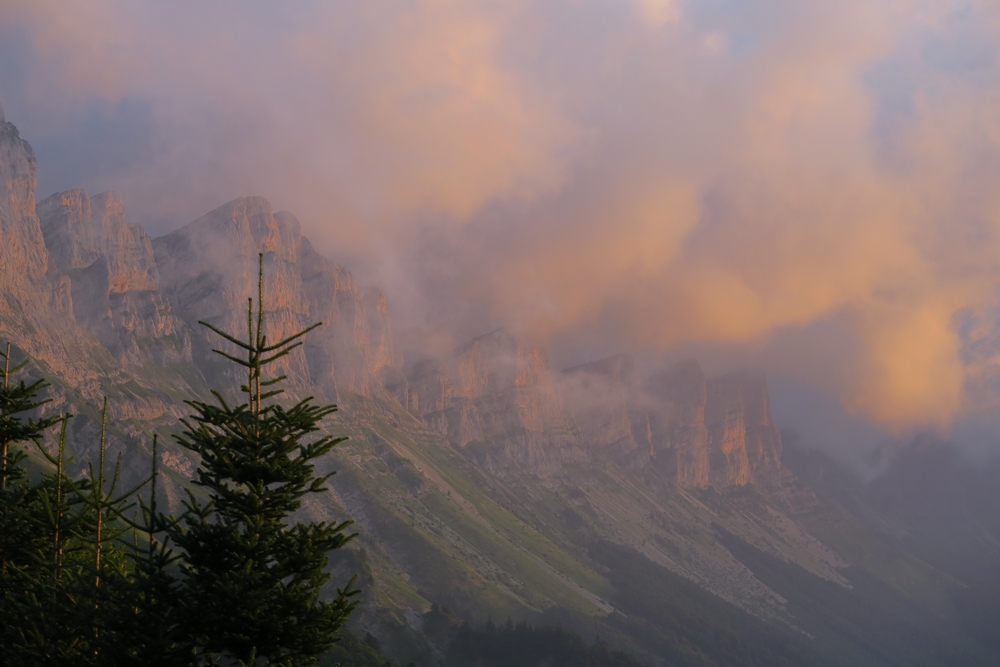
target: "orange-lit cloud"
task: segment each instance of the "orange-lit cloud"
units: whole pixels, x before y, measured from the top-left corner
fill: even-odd
[[[0,37],[25,46],[21,65],[0,70],[7,117],[44,145],[50,126],[73,127],[73,110],[97,101],[140,100],[150,108],[151,128],[144,156],[79,186],[123,191],[133,216],[167,230],[232,197],[256,192],[297,213],[321,250],[357,261],[393,298],[401,328],[414,346],[441,347],[499,324],[564,341],[583,340],[594,353],[635,349],[658,355],[692,343],[838,392],[847,407],[893,429],[948,422],[999,402],[992,378],[1000,376],[1000,187],[1000,7],[984,0],[703,3],[666,0],[308,2],[248,6],[238,3],[4,2],[0,7]]]

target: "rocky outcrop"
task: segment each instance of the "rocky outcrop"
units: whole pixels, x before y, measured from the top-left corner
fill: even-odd
[[[49,409],[78,413],[75,424],[94,424],[95,406],[110,394],[109,417],[119,421],[119,432],[108,436],[113,450],[141,440],[143,428],[157,428],[187,411],[179,399],[204,394],[206,386],[220,386],[219,379],[243,380],[210,350],[223,342],[196,323],[204,319],[238,334],[245,332],[246,299],[256,292],[258,251],[266,255],[266,328],[272,341],[322,319],[324,326],[307,337],[305,346],[272,370],[289,375],[289,387],[337,399],[341,393],[390,398],[386,385],[405,396],[400,357],[394,350],[387,301],[378,290],[361,290],[352,273],[316,254],[291,214],[273,213],[265,199],[238,199],[168,236],[152,241],[140,226],[128,223],[122,199],[113,192],[92,196],[80,190],[60,192],[35,204],[36,164],[32,149],[13,125],[0,121],[0,343],[9,339],[72,390],[54,389]],[[82,430],[70,433],[78,454],[86,459],[92,443]]]
[[[567,370],[558,377],[550,371],[543,348],[518,339],[501,329],[476,339],[443,358],[417,363],[409,374],[408,409],[455,446],[497,473],[512,464],[544,477],[562,471],[568,462],[584,462],[596,456],[641,474],[656,486],[673,485],[689,488],[713,486],[721,488],[771,481],[787,473],[780,463],[781,437],[771,418],[766,384],[762,375],[739,372],[707,380],[696,362],[686,362],[647,378],[640,377],[630,356],[618,355]]]
[[[265,291],[265,331],[270,341],[276,342],[320,320],[324,325],[308,336],[304,346],[278,362],[270,372],[288,375],[289,388],[318,385],[330,400],[336,400],[344,390],[369,397],[387,395],[386,384],[399,385],[402,360],[393,347],[390,321],[385,297],[376,290],[362,291],[350,271],[320,256],[301,233],[298,221],[288,212],[273,213],[270,204],[261,197],[235,199],[175,232],[153,240],[155,258],[165,293],[169,294],[175,311],[184,319],[192,333],[194,360],[205,370],[231,374],[238,381],[229,364],[221,363],[211,349],[226,345],[220,338],[197,323],[202,320],[237,335],[246,335],[247,298],[256,297],[258,253],[264,253]]]
[[[200,319],[237,334],[245,334],[247,297],[256,296],[258,252],[265,253],[266,297],[266,330],[272,343],[320,320],[325,325],[306,338],[305,346],[280,362],[273,372],[288,375],[291,387],[318,387],[333,401],[344,391],[372,397],[407,391],[400,356],[394,350],[387,300],[377,289],[362,290],[351,272],[319,255],[301,234],[298,221],[288,212],[273,213],[268,202],[260,197],[235,200],[167,236],[152,241],[140,226],[128,223],[121,197],[111,192],[90,197],[82,189],[53,194],[35,206],[33,198],[35,163],[30,147],[8,125],[1,139],[0,176],[4,177],[0,258],[5,274],[4,291],[20,312],[61,314],[60,339],[74,338],[64,325],[75,320],[127,368],[194,361],[212,385],[221,376],[238,383],[241,375],[211,351],[225,342],[198,324]]]
[[[639,469],[646,465],[653,453],[651,447],[652,437],[649,415],[635,399],[642,394],[632,358],[627,355],[618,355],[567,370],[561,379],[560,388],[573,419],[577,435],[583,447],[611,459],[632,469]]]
[[[711,463],[708,453],[709,429],[706,420],[706,411],[709,400],[708,383],[698,364],[692,361],[679,364],[670,369],[653,375],[644,386],[645,392],[641,397],[646,404],[651,424],[651,466],[680,485],[687,487],[705,486],[711,483]]]
[[[637,377],[629,357],[618,356],[567,371],[563,385],[573,396],[574,415],[581,441],[588,449],[601,452],[633,469],[655,471],[657,475],[682,487],[730,487],[771,480],[786,473],[780,462],[781,437],[771,418],[768,394],[763,376],[750,373],[734,373],[707,380],[696,362],[686,362],[656,374],[644,381]]]
[[[788,473],[781,463],[781,436],[771,416],[769,398],[763,374],[739,372],[708,380],[706,393],[705,422],[708,435],[707,450],[709,465],[707,480],[700,478],[699,482],[721,487],[767,481]]]
[[[524,343],[501,329],[477,338],[444,358],[418,363],[409,375],[408,407],[450,442],[496,473],[512,463],[541,475],[557,472],[567,460],[584,460],[584,454],[577,443],[556,382],[541,347]]]
[[[111,191],[90,198],[82,189],[53,194],[39,203],[37,209],[45,242],[50,254],[50,274],[67,276],[70,287],[70,309],[76,320],[90,329],[111,353],[121,362],[138,365],[151,361],[161,364],[190,360],[190,338],[183,322],[173,314],[169,300],[159,290],[159,282],[150,238],[139,225],[127,223],[122,198]]]
[[[109,192],[90,197],[82,190],[72,190],[52,195],[38,203],[37,210],[46,245],[53,260],[64,271],[86,269],[102,259],[106,263],[110,290],[119,293],[135,290],[157,290],[156,272],[150,239],[139,225],[127,224],[123,200],[117,193]]]
[[[79,387],[83,394],[96,393],[94,356],[107,360],[97,344],[73,321],[70,278],[53,269],[36,209],[35,198],[37,167],[32,147],[20,137],[14,124],[0,121],[0,335],[36,358],[46,360],[51,370],[60,374]]]
[[[48,254],[35,208],[34,192],[37,179],[37,163],[31,146],[21,138],[16,127],[0,119],[0,274],[3,278],[3,292],[7,298],[0,301],[0,309],[8,312],[12,308],[35,312],[49,309],[51,289],[46,277]]]

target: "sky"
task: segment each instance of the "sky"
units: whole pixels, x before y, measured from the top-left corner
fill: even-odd
[[[296,215],[316,247],[388,292],[400,344],[410,355],[435,354],[499,326],[548,343],[554,364],[568,366],[628,350],[650,366],[694,356],[712,374],[746,366],[769,373],[777,420],[823,446],[859,455],[880,440],[929,429],[1000,451],[1000,316],[1000,3],[988,0],[455,0],[234,2],[91,0],[0,0],[0,104],[35,149],[40,163],[38,198],[69,188],[122,193],[129,217],[156,237],[238,196],[262,195]]]

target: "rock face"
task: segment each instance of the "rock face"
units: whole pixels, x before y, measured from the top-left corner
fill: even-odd
[[[487,467],[496,471],[512,462],[542,476],[554,472],[567,460],[582,460],[584,456],[573,434],[555,377],[550,370],[542,347],[525,344],[501,329],[477,338],[444,358],[418,364],[409,375],[408,408],[456,446],[463,449]]]
[[[654,471],[665,479],[682,487],[729,487],[770,480],[786,473],[780,462],[781,446],[780,435],[770,416],[769,398],[763,376],[749,373],[735,373],[707,380],[695,362],[685,362],[643,381],[636,376],[632,362],[628,357],[618,356],[567,371],[565,385],[580,398],[572,402],[581,440],[588,449],[600,451],[634,469]]]
[[[31,146],[21,138],[15,125],[0,121],[0,329],[8,340],[37,358],[47,360],[49,367],[80,387],[85,394],[95,388],[87,385],[94,377],[91,356],[102,353],[76,324],[72,317],[71,280],[53,267],[36,210],[35,197],[37,166]]]
[[[318,387],[333,401],[344,391],[371,397],[406,391],[401,358],[394,350],[387,302],[381,291],[360,289],[352,272],[318,255],[301,234],[298,221],[288,212],[273,213],[268,202],[260,197],[235,200],[167,236],[152,241],[140,226],[127,223],[122,198],[112,191],[91,197],[80,189],[51,195],[35,206],[33,195],[36,167],[31,149],[8,123],[0,136],[0,234],[0,264],[4,272],[3,292],[24,312],[51,312],[74,321],[93,334],[118,361],[130,369],[193,361],[211,383],[221,375],[239,383],[240,375],[211,351],[225,342],[197,323],[200,319],[238,335],[245,335],[247,298],[256,296],[258,253],[264,252],[266,281],[265,330],[272,343],[320,320],[325,324],[307,338],[305,345],[270,370],[288,375],[290,388]]]
[[[71,295],[70,310],[77,321],[87,326],[119,361],[135,365],[150,361],[162,364],[191,359],[190,338],[181,320],[174,315],[168,299],[161,293],[151,242],[141,226],[127,223],[122,198],[110,191],[90,198],[82,189],[53,194],[39,203],[37,209],[45,242],[50,254],[50,274],[68,276]]]
[[[635,399],[643,395],[632,359],[626,355],[616,355],[611,357],[567,370],[561,379],[560,388],[571,411],[577,434],[582,446],[590,451],[611,459],[633,470],[643,468],[653,455],[651,426],[648,412],[641,409],[643,404]]]
[[[622,354],[568,370],[558,377],[551,372],[542,348],[518,340],[502,329],[476,339],[444,358],[418,363],[409,374],[408,408],[453,444],[496,471],[512,464],[542,476],[558,474],[568,463],[604,457],[658,482],[683,487],[731,487],[772,480],[786,473],[780,462],[781,437],[771,418],[766,384],[762,376],[741,372],[707,380],[696,363],[688,362],[643,380],[636,372],[632,359]]]
[[[708,433],[707,452],[709,466],[707,483],[719,486],[742,485],[752,482],[766,481],[787,472],[781,464],[781,436],[771,417],[769,398],[764,377],[759,374],[739,372],[708,380],[706,392],[705,422]],[[704,483],[704,476],[698,482]]]
[[[289,387],[317,384],[332,401],[344,390],[367,396],[387,395],[386,384],[399,385],[402,360],[394,350],[386,298],[377,290],[362,291],[350,271],[318,255],[300,232],[299,222],[289,212],[274,213],[264,198],[254,197],[234,200],[184,227],[152,242],[164,292],[169,295],[174,309],[191,329],[194,360],[207,369],[220,364],[212,350],[225,341],[198,324],[199,319],[237,335],[246,336],[247,297],[256,297],[258,253],[264,252],[266,284],[265,305],[265,332],[273,343],[321,320],[324,325],[308,337],[305,346],[284,359],[271,372],[289,376]]]
[[[155,392],[160,374],[155,367],[184,364],[213,386],[220,377],[242,380],[210,350],[224,342],[197,323],[201,319],[239,335],[245,332],[246,297],[256,296],[258,252],[265,253],[266,291],[266,331],[271,342],[321,320],[325,325],[308,336],[305,346],[270,370],[289,375],[289,389],[318,390],[334,401],[344,393],[391,399],[394,392],[406,397],[401,357],[394,349],[387,301],[379,290],[362,290],[348,270],[318,255],[300,232],[298,221],[288,212],[273,213],[266,199],[238,199],[165,237],[152,241],[140,226],[127,223],[122,197],[112,192],[91,196],[81,190],[57,193],[35,204],[37,166],[33,151],[11,123],[0,123],[0,329],[53,371],[86,388],[83,393],[93,400],[135,372],[137,383]],[[115,411],[141,404],[134,396],[132,403],[115,401]],[[163,412],[162,400],[150,400],[157,405],[150,414]],[[138,420],[150,418],[144,413],[133,415]]]
[[[48,254],[35,209],[34,191],[37,179],[37,165],[32,147],[21,138],[14,124],[0,120],[0,274],[3,278],[4,291],[7,296],[16,300],[20,306],[30,310],[48,309],[50,288],[46,277]],[[9,309],[13,304],[0,302],[0,309]]]

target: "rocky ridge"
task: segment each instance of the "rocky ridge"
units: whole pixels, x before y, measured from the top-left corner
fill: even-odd
[[[11,185],[7,190],[21,194],[9,208],[22,212],[8,251],[10,261],[24,263],[26,283],[9,285],[7,291],[38,302],[46,291],[53,311],[68,315],[94,335],[115,359],[130,368],[188,362],[237,386],[240,378],[211,351],[221,343],[199,320],[236,333],[243,329],[248,286],[255,284],[258,251],[264,253],[268,284],[265,306],[271,339],[285,337],[318,320],[325,324],[275,370],[288,376],[291,389],[318,386],[332,402],[344,393],[401,400],[410,412],[496,475],[513,466],[541,476],[559,475],[566,465],[605,456],[634,471],[649,473],[656,482],[690,488],[740,486],[781,476],[780,437],[770,417],[764,378],[740,373],[707,380],[695,363],[683,364],[647,379],[639,378],[629,357],[617,356],[559,373],[550,368],[544,349],[499,330],[477,338],[443,358],[419,362],[404,375],[401,356],[394,350],[388,303],[379,290],[361,290],[351,272],[317,254],[290,212],[273,212],[267,200],[255,197],[234,200],[164,237],[151,240],[140,226],[127,223],[122,197],[110,192],[90,197],[80,189],[54,194],[37,203],[37,213],[23,201],[34,181]],[[32,175],[30,147],[23,143],[20,173]]]
[[[37,181],[37,165],[32,147],[21,138],[16,127],[9,122],[0,122],[0,269],[3,297],[0,301],[0,327],[15,339],[16,343],[35,357],[42,360],[54,371],[70,379],[84,394],[95,393],[93,361],[111,362],[105,350],[77,326],[72,316],[71,280],[63,273],[53,269],[36,209],[34,194]]]
[[[0,333],[41,364],[40,371],[56,382],[47,409],[77,414],[70,435],[81,458],[91,455],[102,396],[109,396],[109,416],[114,425],[108,437],[112,454],[144,447],[150,431],[173,429],[171,425],[188,411],[180,397],[205,396],[210,385],[235,390],[240,379],[210,351],[220,342],[197,321],[204,320],[238,333],[245,328],[246,299],[255,291],[258,252],[264,251],[268,277],[267,322],[272,339],[322,320],[325,325],[310,336],[305,347],[284,361],[291,393],[323,395],[332,402],[352,395],[389,397],[385,384],[406,391],[399,355],[394,351],[387,304],[381,292],[361,289],[350,271],[315,254],[291,213],[273,213],[265,199],[239,199],[160,239],[152,240],[140,226],[128,222],[122,198],[113,191],[91,196],[81,190],[62,191],[35,203],[37,165],[30,145],[21,138],[14,124],[0,123],[0,311]],[[183,452],[168,452],[169,466],[183,477],[193,464]]]
[[[305,345],[283,360],[275,372],[288,375],[291,386],[318,385],[329,399],[336,402],[343,390],[368,397],[388,396],[387,383],[397,387],[401,382],[402,359],[393,346],[391,324],[385,296],[377,290],[362,290],[350,271],[320,256],[301,233],[298,221],[288,212],[274,213],[265,198],[251,197],[232,201],[178,230],[152,242],[165,293],[192,333],[195,361],[210,368],[219,362],[212,349],[219,346],[218,336],[197,324],[203,320],[231,333],[245,331],[248,288],[257,284],[258,253],[263,253],[267,287],[264,304],[268,335],[273,342],[321,321],[324,325],[308,337]]]
[[[846,566],[865,569],[869,555],[883,548],[839,518],[781,465],[781,439],[772,421],[764,378],[747,372],[707,379],[695,363],[685,363],[644,378],[624,354],[560,373],[550,367],[543,348],[500,329],[442,356],[405,369],[394,344],[388,303],[378,290],[361,288],[350,271],[316,254],[292,214],[272,211],[266,199],[237,199],[164,237],[153,239],[127,221],[122,200],[112,193],[90,196],[80,190],[59,193],[34,204],[34,154],[9,123],[0,124],[0,334],[16,343],[54,383],[49,409],[73,411],[70,437],[81,460],[92,457],[101,398],[108,395],[111,449],[126,453],[125,470],[139,480],[148,469],[150,435],[162,434],[165,489],[175,502],[195,463],[169,440],[189,398],[206,397],[209,386],[231,391],[241,379],[210,352],[221,342],[197,323],[200,319],[236,333],[244,332],[246,300],[255,290],[258,252],[265,253],[267,329],[272,340],[319,320],[325,323],[283,365],[290,394],[340,402],[344,409],[330,424],[330,433],[351,435],[323,466],[340,471],[327,493],[308,499],[304,515],[321,520],[353,516],[363,537],[335,564],[343,574],[361,572],[368,598],[356,621],[379,635],[388,623],[420,629],[412,621],[434,603],[447,604],[468,617],[534,618],[552,608],[601,618],[615,608],[609,565],[594,562],[592,547],[602,541],[616,543],[757,616],[795,628],[795,612],[766,576],[746,564],[749,548],[805,571],[828,589],[847,590]],[[950,590],[921,564],[896,555],[870,571],[902,591],[914,586],[944,598]]]
[[[37,211],[50,259],[49,274],[70,284],[70,301],[68,310],[77,322],[87,327],[120,362],[137,367],[148,361],[165,364],[191,360],[190,336],[180,319],[174,314],[169,301],[161,291],[150,238],[140,226],[127,223],[122,198],[113,191],[90,197],[82,189],[55,194],[38,203]]]
[[[525,344],[502,329],[475,339],[444,358],[420,363],[409,373],[408,408],[453,445],[467,452],[492,471],[499,472],[511,464],[524,467],[536,474],[546,475],[558,472],[566,461],[583,461],[585,456],[576,439],[555,377],[549,368],[544,351],[540,346]]]
[[[316,253],[292,214],[275,211],[259,196],[233,200],[167,236],[151,240],[141,227],[127,222],[123,199],[112,191],[91,197],[81,190],[56,193],[34,205],[36,166],[33,153],[11,124],[5,122],[0,140],[0,176],[3,180],[0,266],[5,274],[4,292],[36,313],[69,316],[93,335],[117,361],[135,370],[149,364],[192,363],[211,373],[229,373],[229,385],[240,381],[211,351],[219,344],[215,336],[197,323],[202,320],[228,331],[242,332],[248,291],[255,283],[258,253],[263,251],[268,285],[265,307],[272,341],[321,320],[325,324],[275,370],[288,376],[292,388],[318,387],[334,402],[345,392],[369,397],[394,398],[455,446],[466,451],[495,473],[513,464],[543,476],[558,474],[565,464],[605,455],[635,470],[657,470],[663,480],[686,487],[742,485],[780,471],[780,437],[771,421],[763,379],[743,375],[707,380],[695,366],[679,367],[643,381],[626,358],[613,358],[557,374],[549,367],[543,347],[518,340],[503,330],[484,335],[443,358],[419,363],[404,376],[401,356],[395,351],[387,301],[378,290],[361,290],[351,272]]]
[[[661,483],[687,488],[743,486],[752,482],[772,482],[789,474],[781,464],[781,436],[771,417],[766,383],[762,375],[738,372],[707,380],[696,362],[686,362],[646,379],[638,375],[628,355],[619,355],[557,373],[549,367],[543,347],[520,341],[502,329],[475,339],[443,358],[420,362],[409,372],[408,408],[437,432],[495,472],[513,464],[543,476],[557,475],[568,462],[582,463],[602,456]]]
[[[21,138],[16,127],[10,123],[0,120],[0,274],[4,277],[5,293],[20,300],[23,305],[39,306],[50,291],[45,276],[48,265],[48,254],[35,210],[34,192],[37,181],[37,163],[31,146]]]

